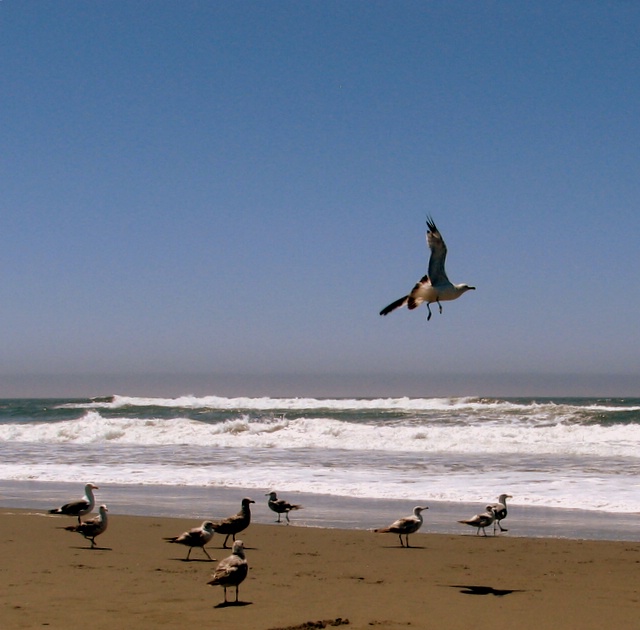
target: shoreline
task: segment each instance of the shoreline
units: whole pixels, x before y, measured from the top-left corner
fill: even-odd
[[[345,530],[369,530],[386,525],[401,516],[410,514],[415,505],[427,505],[430,509],[424,513],[425,523],[421,531],[435,534],[462,535],[476,531],[456,522],[483,511],[486,503],[495,501],[495,497],[476,503],[455,503],[432,501],[427,497],[417,497],[415,501],[359,498],[288,492],[278,493],[290,502],[301,504],[304,508],[291,514],[292,523],[300,527]],[[96,492],[96,505],[108,504],[110,514],[185,519],[196,521],[220,519],[237,512],[242,498],[248,495],[257,502],[252,508],[253,523],[271,524],[276,517],[267,507],[265,493],[271,489],[226,488],[211,486],[163,486],[107,485]],[[502,525],[510,531],[501,537],[554,538],[578,540],[640,541],[640,513],[617,513],[518,505],[510,500],[509,514]],[[81,495],[83,483],[70,483],[23,481],[1,481],[0,486],[0,509],[20,509],[44,512]]]
[[[125,627],[147,630],[159,628],[213,627],[225,630],[298,630],[342,625],[349,630],[427,628],[498,630],[516,628],[527,630],[560,626],[588,630],[601,628],[604,621],[621,630],[636,628],[640,603],[640,543],[511,537],[478,537],[471,533],[460,535],[417,533],[411,537],[412,549],[400,548],[396,536],[359,530],[345,530],[253,523],[238,538],[244,540],[250,572],[240,589],[240,606],[223,606],[222,588],[206,586],[216,562],[208,562],[196,548],[189,563],[185,561],[186,548],[162,540],[199,524],[191,519],[111,515],[108,530],[98,538],[95,550],[77,533],[63,531],[75,519],[0,507],[2,566],[0,570],[0,605],[5,629],[45,626],[61,629],[87,625],[98,630]],[[230,553],[221,547],[223,537],[216,535],[206,549],[218,561]]]

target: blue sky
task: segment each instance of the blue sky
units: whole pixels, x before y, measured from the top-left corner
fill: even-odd
[[[174,1],[46,2],[6,0],[0,3],[2,178],[0,248],[0,395],[203,394],[350,395],[639,394],[640,82],[640,4],[625,1],[507,2],[220,2]],[[425,308],[379,317],[380,308],[407,292],[426,270],[425,215],[432,214],[447,243],[449,278],[478,287],[426,321]]]

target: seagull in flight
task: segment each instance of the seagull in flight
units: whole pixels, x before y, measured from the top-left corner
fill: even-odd
[[[380,315],[385,316],[399,307],[407,305],[411,311],[424,302],[427,306],[428,311],[427,322],[431,319],[432,313],[430,307],[430,303],[436,303],[441,314],[442,308],[441,302],[455,300],[469,290],[475,290],[475,287],[464,284],[452,284],[448,278],[445,269],[445,262],[447,251],[445,243],[432,218],[428,217],[426,222],[428,229],[426,237],[428,246],[431,251],[428,268],[428,275],[423,276],[416,284],[409,294],[393,302],[380,311]]]

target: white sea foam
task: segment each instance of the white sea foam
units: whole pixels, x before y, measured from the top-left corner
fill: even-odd
[[[529,409],[535,411],[543,408],[601,411],[640,411],[640,407],[625,407],[597,404],[585,406],[559,402],[520,402],[508,400],[463,397],[451,398],[411,398],[407,397],[367,399],[349,399],[287,398],[257,397],[185,396],[174,398],[151,398],[120,396],[114,396],[109,399],[68,403],[62,404],[62,408],[120,409],[126,407],[159,407],[193,409],[244,410],[315,410],[319,409],[342,410],[404,410],[408,411],[433,410],[480,410],[521,411]]]
[[[166,418],[105,417],[93,409],[78,419],[51,423],[0,425],[0,441],[17,442],[90,444],[109,443],[140,445],[207,445],[217,447],[281,448],[306,448],[427,453],[464,453],[589,455],[604,457],[636,457],[640,436],[640,424],[618,424],[610,426],[596,426],[562,422],[533,421],[452,423],[408,423],[386,425],[348,422],[326,417],[274,418],[255,419],[245,415],[216,423],[209,423],[183,418]]]
[[[460,502],[485,501],[505,490],[514,496],[517,504],[556,507],[568,507],[619,512],[640,512],[640,425],[637,401],[561,400],[547,401],[464,398],[438,399],[341,399],[186,397],[167,399],[116,396],[111,399],[62,402],[53,408],[31,403],[32,412],[20,402],[6,411],[0,426],[0,479],[66,482],[85,478],[88,470],[99,485],[120,484],[244,487],[359,497],[438,500]]]
[[[279,462],[277,466],[269,466],[267,462],[243,464],[241,469],[229,462],[220,465],[182,467],[159,464],[127,464],[116,466],[95,462],[90,465],[91,479],[97,481],[105,493],[110,485],[150,485],[239,487],[253,488],[262,492],[274,487],[283,492],[300,492],[358,497],[461,502],[483,502],[505,490],[514,496],[513,504],[633,513],[640,512],[640,486],[635,475],[619,475],[594,483],[592,478],[577,471],[563,470],[561,480],[555,474],[528,471],[473,470],[459,471],[455,475],[427,469],[417,476],[409,470],[359,468],[355,470],[340,465],[322,466],[316,463],[302,465],[299,460],[288,465]],[[0,464],[0,478],[11,480],[30,480],[64,482],[87,478],[87,464],[82,462],[59,465],[34,462],[28,465]]]
[[[338,410],[429,410],[463,408],[470,399],[462,398],[438,398],[420,399],[404,397],[398,398],[362,399],[327,399],[303,398],[239,397],[231,398],[215,396],[196,397],[192,396],[184,396],[176,398],[150,398],[115,396],[108,400],[98,400],[89,402],[67,403],[60,406],[66,408],[119,409],[126,407],[159,407],[193,409],[232,410],[317,410],[321,409]]]
[[[176,398],[150,398],[115,396],[107,400],[100,400],[66,403],[59,407],[68,409],[119,410],[145,408],[154,408],[213,411],[246,412],[315,412],[340,413],[357,412],[412,414],[430,414],[430,421],[460,419],[464,422],[474,417],[480,420],[496,420],[502,423],[508,422],[510,417],[519,420],[526,418],[537,423],[554,423],[571,420],[588,415],[615,413],[633,415],[640,411],[640,406],[615,406],[602,403],[585,405],[554,401],[541,402],[470,398],[415,398],[337,399],[252,397],[184,396]]]

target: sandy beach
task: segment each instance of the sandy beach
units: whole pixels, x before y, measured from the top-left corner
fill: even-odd
[[[184,519],[112,515],[108,530],[97,540],[98,548],[91,550],[89,542],[78,534],[62,529],[74,520],[30,510],[2,509],[0,513],[1,541],[0,594],[3,628],[70,627],[114,628],[201,627],[266,630],[313,627],[386,628],[512,629],[567,628],[636,628],[640,614],[640,542],[621,542],[474,536],[474,530],[456,535],[421,533],[412,536],[410,550],[399,546],[397,536],[363,531],[278,525],[252,524],[240,537],[245,543],[251,572],[240,588],[240,606],[221,606],[223,590],[206,584],[214,565],[196,548],[189,563],[184,561],[187,548],[162,541],[200,523]],[[222,547],[223,537],[216,535],[207,548],[217,561],[230,554]]]

